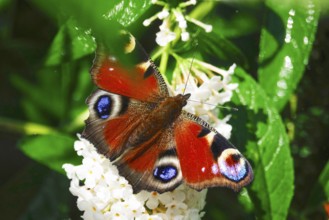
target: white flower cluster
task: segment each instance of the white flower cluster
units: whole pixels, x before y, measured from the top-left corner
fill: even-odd
[[[188,21],[202,28],[207,32],[212,32],[212,25],[205,24],[200,21],[188,16],[184,14],[184,8],[188,6],[196,4],[196,0],[187,0],[189,1],[179,3],[176,8],[171,7],[168,3],[158,0],[152,0],[152,3],[157,5],[164,6],[162,10],[151,17],[143,21],[143,26],[149,26],[154,20],[159,19],[163,21],[159,27],[160,31],[156,35],[156,42],[161,46],[165,46],[170,42],[175,40],[177,36],[180,35],[182,41],[188,41],[191,35],[187,31],[187,21]],[[177,26],[179,31],[180,30],[178,34],[174,31]]]
[[[227,123],[231,116],[231,114],[220,120],[217,116],[219,108],[218,107],[231,100],[234,91],[239,85],[235,83],[231,83],[231,76],[234,72],[236,66],[234,63],[227,71],[216,67],[208,63],[195,59],[194,59],[192,67],[186,64],[192,63],[191,59],[184,62],[178,63],[178,68],[183,79],[175,78],[180,80],[176,83],[175,89],[175,93],[190,93],[191,95],[187,105],[183,109],[202,118],[214,126],[216,130],[220,132],[225,137],[229,139],[231,134],[232,126]],[[187,78],[188,80],[186,85]]]
[[[111,163],[107,158],[97,153],[95,147],[87,140],[80,137],[75,143],[74,147],[78,155],[83,157],[82,164],[75,166],[71,164],[64,164],[63,166],[69,179],[71,179],[70,188],[71,193],[77,197],[77,206],[83,213],[82,219],[93,219],[97,220],[114,219],[126,220],[130,219],[141,220],[148,220],[173,219],[178,220],[189,219],[198,220],[205,214],[201,211],[205,204],[206,190],[198,192],[186,186],[182,185],[173,191],[160,194],[153,192],[142,191],[137,194],[133,194],[132,187],[125,178],[119,175],[116,166]]]

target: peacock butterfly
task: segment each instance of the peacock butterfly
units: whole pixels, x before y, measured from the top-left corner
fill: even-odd
[[[83,132],[82,136],[92,142],[99,152],[114,162],[118,169],[120,174],[126,178],[132,186],[135,193],[142,190],[164,192],[173,190],[183,182],[196,190],[201,190],[208,187],[225,186],[237,190],[251,182],[253,178],[253,172],[249,163],[239,151],[227,140],[205,121],[195,115],[182,110],[191,94],[170,96],[166,83],[154,64],[137,41],[128,32],[121,32],[122,36],[129,40],[121,46],[126,56],[134,56],[136,62],[133,66],[128,68],[104,47],[99,45],[91,72],[92,79],[98,88],[87,100],[90,114]]]

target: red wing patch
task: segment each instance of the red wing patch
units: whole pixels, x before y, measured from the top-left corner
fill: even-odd
[[[98,62],[101,62],[98,67],[97,63],[92,69],[92,75],[96,85],[100,88],[107,91],[139,100],[143,101],[147,101],[152,100],[156,96],[160,96],[160,91],[158,83],[156,78],[154,74],[145,75],[147,69],[141,66],[137,66],[131,69],[126,69],[114,60],[105,57]],[[151,69],[151,66],[147,67]]]
[[[157,134],[153,136],[150,140],[147,141],[142,143],[141,145],[133,147],[127,152],[126,152],[122,158],[122,162],[128,166],[134,172],[151,172],[154,167],[154,165],[159,156],[160,152],[164,151],[165,147],[166,146],[160,146],[159,141],[158,141],[161,134],[158,132]]]
[[[181,166],[182,172],[186,182],[194,184],[205,180],[210,180],[216,176],[211,170],[213,166],[217,166],[217,164],[213,157],[212,153],[210,149],[210,142],[205,138],[200,138],[196,137],[202,132],[202,126],[194,122],[190,121],[189,122],[181,123],[176,127],[175,131],[176,137],[176,149]]]
[[[115,159],[118,156],[124,151],[123,146],[124,148],[124,144],[129,136],[130,133],[138,126],[139,122],[138,118],[136,117],[130,117],[133,115],[129,114],[125,114],[125,115],[115,118],[109,121],[105,124],[104,131],[104,137],[106,144],[111,147],[108,149],[109,153],[108,155],[111,160]]]
[[[118,58],[103,46],[101,45],[97,48],[96,57],[91,72],[94,83],[100,88],[106,91],[132,98],[142,101],[155,102],[159,100],[159,97],[165,97],[169,95],[168,90],[163,78],[140,44],[130,35],[129,36],[130,42],[121,49],[125,52],[123,56],[130,60],[130,58],[135,57],[130,65],[123,65]]]
[[[141,115],[134,115],[130,112],[106,121],[97,122],[100,120],[94,119],[88,119],[87,123],[88,125],[83,132],[83,136],[92,142],[97,149],[99,153],[106,155],[110,160],[114,160],[118,157],[125,151],[124,147],[127,139],[133,131],[139,124],[141,119],[142,119]]]

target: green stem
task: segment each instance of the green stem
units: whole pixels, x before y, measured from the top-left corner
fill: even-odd
[[[176,62],[180,62],[184,61],[184,57],[183,59],[182,57],[175,53],[171,53],[171,54],[176,60]]]
[[[65,130],[64,131],[68,133],[70,133],[77,130],[78,129],[83,126],[84,126],[84,121],[88,118],[89,112],[87,109],[86,110],[77,115],[74,119],[74,120],[69,123],[69,124],[65,126]]]
[[[180,40],[178,39],[177,39],[164,47],[156,50],[156,51],[152,57],[154,60],[160,56],[161,56],[160,64],[159,69],[163,76],[166,76],[166,71],[169,58],[169,55],[173,56],[177,59],[176,60],[180,59],[180,57],[175,57],[175,53],[170,53],[170,48],[173,48],[175,44]],[[213,9],[216,4],[217,3],[211,2],[201,2],[189,15],[190,17],[196,19],[201,19],[205,17]],[[179,35],[180,30],[177,26],[174,32]],[[168,83],[167,79],[168,78],[164,77],[166,82]]]
[[[164,48],[162,47],[158,47],[153,51],[155,52],[151,52],[154,54],[151,54],[151,56],[152,60],[156,60],[159,56],[161,56],[164,50]]]
[[[164,75],[166,74],[166,70],[168,62],[169,57],[168,46],[169,45],[165,46],[165,47],[161,55],[160,65],[159,67],[159,71]]]
[[[189,15],[192,18],[199,20],[201,20],[212,11],[215,6],[218,2],[212,1],[208,1],[198,4],[198,5],[194,10],[193,9]]]
[[[11,131],[15,132],[29,135],[34,134],[43,134],[58,133],[57,131],[52,128],[51,127],[40,124],[29,122],[24,122],[12,119],[0,117],[0,128],[6,131]]]

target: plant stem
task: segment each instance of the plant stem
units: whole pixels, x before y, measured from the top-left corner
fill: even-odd
[[[84,126],[84,121],[88,118],[89,114],[89,112],[86,108],[86,110],[82,112],[75,117],[73,121],[67,125],[65,126],[64,131],[68,133],[70,133],[83,126]]]
[[[1,128],[6,131],[11,131],[15,132],[29,135],[34,134],[43,134],[58,133],[57,131],[50,127],[45,125],[29,122],[24,122],[7,118],[0,117],[0,128]]]
[[[157,49],[152,52],[151,56],[152,60],[156,60],[160,55],[161,57],[162,52],[163,54],[164,48],[162,47],[157,47]]]
[[[160,63],[159,70],[162,74],[163,75],[165,75],[168,62],[169,57],[168,48],[169,50],[168,44],[166,47],[165,45],[165,49],[162,52],[161,59]]]
[[[198,5],[194,10],[193,9],[189,15],[190,17],[198,20],[202,20],[205,16],[209,14],[214,7],[218,2],[212,1],[208,1],[198,4]]]

